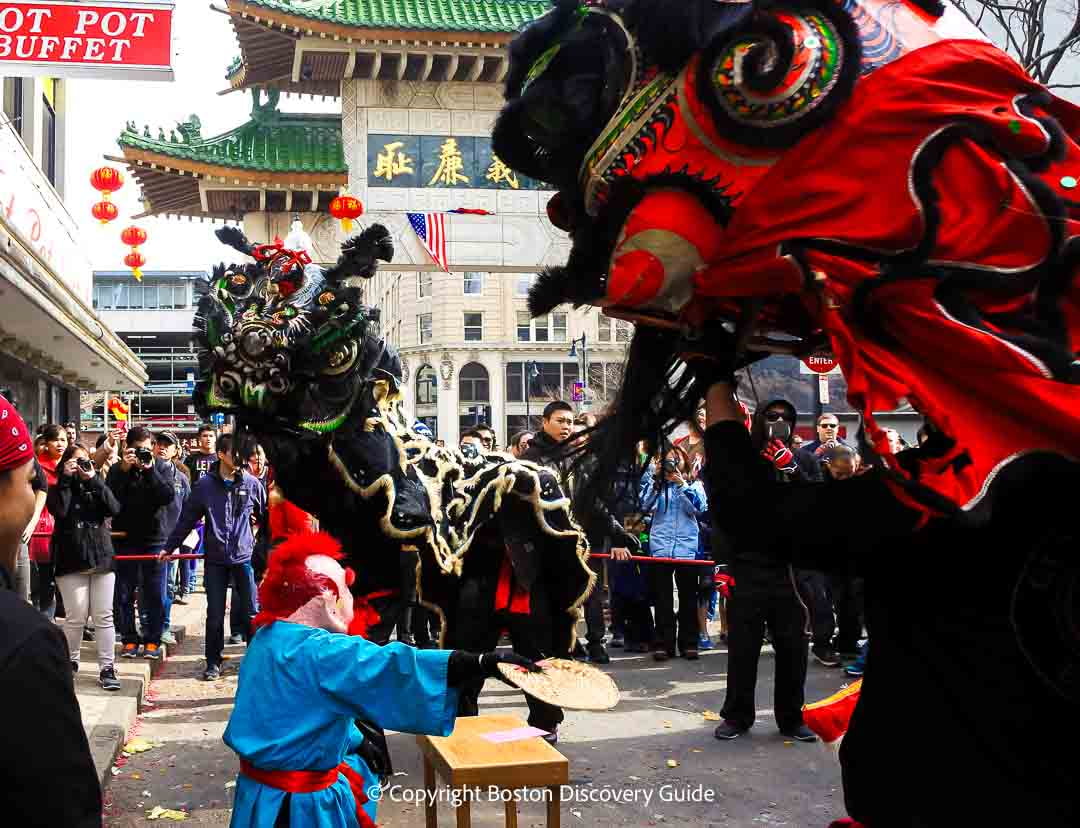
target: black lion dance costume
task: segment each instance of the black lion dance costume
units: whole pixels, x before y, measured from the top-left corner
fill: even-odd
[[[281,242],[255,246],[233,227],[217,231],[218,238],[256,261],[252,264],[219,266],[199,304],[194,331],[201,366],[194,399],[199,413],[228,412],[263,445],[285,497],[319,519],[320,527],[342,542],[347,561],[355,562],[356,632],[385,644],[409,603],[419,601],[442,618],[441,644],[452,647],[482,638],[493,647],[504,619],[518,628],[514,646],[535,658],[567,656],[573,639],[573,626],[596,578],[587,566],[588,547],[552,471],[499,454],[467,458],[457,451],[441,448],[411,430],[400,406],[401,363],[378,333],[378,311],[362,304],[362,279],[375,273],[376,261],[393,257],[391,237],[383,226],[373,225],[344,244],[338,264],[327,270],[311,263],[308,253],[286,249]],[[533,715],[535,725],[555,730],[552,711],[530,697],[530,707],[552,715]],[[471,699],[461,712],[474,712],[479,685],[461,696]]]
[[[724,2],[717,0],[559,0],[511,45],[505,104],[494,129],[494,150],[511,168],[555,186],[548,216],[573,237],[568,263],[542,273],[529,298],[535,315],[565,302],[597,305],[638,325],[616,411],[591,437],[595,487],[613,483],[637,439],[657,438],[687,418],[710,387],[768,351],[800,355],[829,347],[840,361],[875,471],[856,480],[816,490],[774,492],[758,480],[748,438],[725,420],[709,429],[710,501],[726,531],[800,566],[865,573],[870,650],[864,690],[841,754],[849,812],[867,825],[1078,824],[1077,759],[1052,760],[1047,733],[1080,711],[1080,582],[1074,508],[1080,452],[1080,297],[1076,278],[1080,261],[1080,109],[1053,96],[992,44],[953,6],[933,0],[831,0]],[[894,409],[906,399],[933,424],[931,439],[918,450],[892,455],[872,412]]]

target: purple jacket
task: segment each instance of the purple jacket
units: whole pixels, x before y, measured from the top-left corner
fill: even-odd
[[[263,485],[253,476],[244,471],[240,480],[229,481],[229,486],[216,471],[202,476],[194,486],[177,523],[165,545],[167,551],[175,550],[201,519],[205,518],[204,545],[205,562],[215,564],[241,564],[251,560],[255,540],[252,525],[252,517],[262,524],[267,508],[267,496]]]

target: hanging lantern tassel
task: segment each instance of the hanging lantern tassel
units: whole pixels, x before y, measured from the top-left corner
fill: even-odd
[[[133,248],[131,252],[126,255],[124,259],[124,264],[131,268],[133,275],[137,281],[141,282],[142,276],[142,272],[141,268],[146,264],[146,259],[137,248]]]
[[[103,166],[93,171],[90,178],[91,185],[102,194],[103,201],[108,202],[112,193],[117,191],[123,186],[124,180],[123,176],[118,169],[108,166]]]
[[[353,221],[363,213],[363,207],[361,202],[358,198],[347,195],[339,195],[332,200],[329,209],[332,216],[340,220],[343,230],[347,233],[351,232]]]
[[[94,218],[100,221],[101,225],[105,225],[117,218],[119,212],[117,206],[109,200],[103,200],[94,204],[91,211]]]

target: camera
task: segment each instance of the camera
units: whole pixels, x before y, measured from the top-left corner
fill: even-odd
[[[668,458],[663,461],[663,470],[667,473],[673,473],[678,471],[678,464],[676,460]]]
[[[79,457],[76,461],[78,467],[84,471],[89,472],[92,468],[92,464],[89,459],[84,457]]]
[[[135,454],[136,460],[141,464],[145,465],[151,462],[153,458],[151,450],[144,448],[135,448]]]
[[[783,420],[768,423],[767,431],[769,439],[778,439],[785,442],[791,435],[791,429],[787,422]]]

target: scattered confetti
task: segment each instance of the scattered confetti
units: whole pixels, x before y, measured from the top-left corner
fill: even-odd
[[[703,719],[709,721],[721,721],[721,716],[717,713],[711,710],[707,710],[702,713]]]
[[[583,820],[582,812],[577,810],[571,810],[571,814],[577,818]]]
[[[115,766],[111,768],[111,773],[115,776],[120,774],[121,772],[120,768]]]
[[[669,721],[664,721],[663,723],[663,727],[666,728],[671,728],[673,724]]]
[[[666,765],[670,768],[675,768],[679,766],[679,761],[672,759],[668,759]]]
[[[138,780],[142,778],[142,774],[135,772],[131,773],[131,778],[134,779]]]
[[[785,746],[791,746],[795,743],[794,742],[789,740],[785,740],[784,743]]]
[[[179,821],[186,820],[188,815],[185,812],[172,809],[166,809],[159,805],[154,807],[151,811],[147,812],[147,819],[152,820],[165,819]]]
[[[700,749],[691,749],[691,752],[694,753],[700,753],[703,751]]]
[[[131,755],[146,752],[157,746],[145,739],[137,738],[130,741],[123,746],[122,751],[125,755]]]
[[[143,790],[141,793],[141,797],[147,798],[151,798],[152,796],[151,792],[148,790]]]
[[[237,784],[235,780],[233,780],[226,783],[225,784],[225,788],[227,789],[234,788]]]

